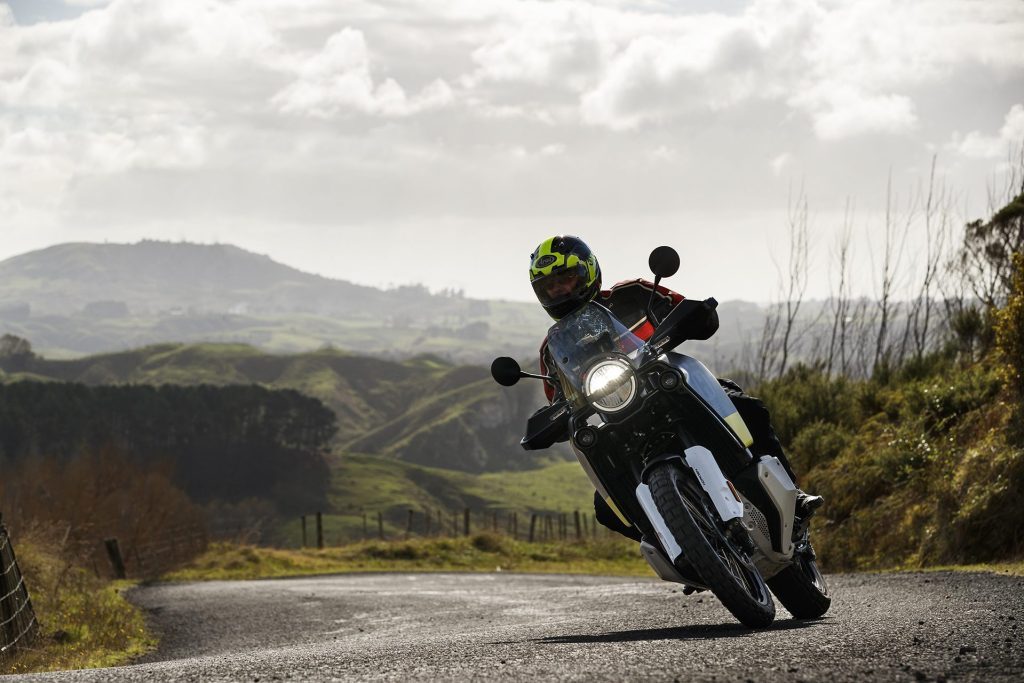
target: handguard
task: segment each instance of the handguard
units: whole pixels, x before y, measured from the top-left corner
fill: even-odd
[[[571,409],[568,401],[562,400],[536,411],[529,419],[527,425],[527,433],[520,442],[524,450],[542,450],[548,448],[557,442],[567,440],[569,436],[569,419],[571,415]]]
[[[719,318],[716,310],[718,303],[713,297],[703,301],[688,299],[679,302],[664,318],[648,341],[649,346],[661,352],[667,351],[687,340],[707,340],[719,329]]]

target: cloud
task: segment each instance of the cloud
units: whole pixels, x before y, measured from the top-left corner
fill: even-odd
[[[865,92],[838,84],[823,83],[813,89],[796,95],[789,100],[791,104],[807,112],[811,117],[815,133],[822,140],[835,140],[875,132],[894,134],[909,131],[917,124],[913,101],[906,95]]]
[[[375,85],[371,73],[370,58],[363,32],[347,27],[329,37],[322,50],[299,63],[297,79],[272,97],[271,101],[283,112],[327,118],[349,111],[388,116],[405,116],[449,105],[453,99],[453,91],[443,79],[437,79],[429,84],[415,97],[409,98],[404,90],[395,80],[388,78]]]
[[[961,180],[983,174],[1003,143],[1017,134],[1024,77],[1024,3],[1014,0],[965,3],[960,0],[858,0],[753,0],[743,3],[618,0],[449,0],[432,4],[402,0],[113,0],[38,23],[19,26],[8,6],[0,2],[0,207],[22,231],[57,225],[71,238],[82,226],[157,231],[233,224],[273,232],[276,225],[377,226],[449,216],[471,217],[467,223],[532,216],[547,225],[560,215],[611,222],[688,210],[785,208],[782,178],[797,158],[813,201],[856,195],[866,204],[887,169],[920,168],[933,142],[957,150]]]
[[[769,165],[774,176],[779,177],[784,169],[792,163],[792,155],[787,152],[784,152],[774,157],[770,160]]]
[[[970,132],[963,136],[954,132],[951,142],[946,146],[965,157],[977,159],[992,159],[1005,158],[1008,152],[1024,144],[1024,104],[1015,104],[1007,113],[1002,126],[996,135],[988,135],[976,130]]]

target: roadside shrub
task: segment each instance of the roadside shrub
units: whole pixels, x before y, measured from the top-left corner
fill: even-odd
[[[771,412],[773,424],[783,444],[791,444],[803,428],[812,422],[819,421],[841,425],[856,424],[856,413],[851,381],[844,378],[831,378],[824,371],[800,364],[792,368],[779,378],[767,381],[752,389],[750,393],[762,399]]]
[[[505,552],[506,538],[494,533],[486,532],[473,535],[472,542],[473,547],[482,552],[491,553]]]
[[[1004,359],[1004,378],[1017,396],[1017,427],[1015,436],[1020,440],[1024,440],[1024,427],[1020,426],[1024,419],[1024,343],[1024,253],[1016,253],[1013,260],[1013,268],[1012,287],[1007,304],[999,313],[997,323],[997,342]]]
[[[70,460],[39,457],[19,461],[6,467],[0,483],[0,499],[3,503],[4,521],[15,535],[27,530],[44,532],[61,538],[63,551],[73,564],[99,574],[110,575],[111,568],[103,547],[103,539],[117,538],[129,576],[151,576],[189,560],[202,551],[205,543],[205,522],[202,510],[171,482],[169,468],[154,464],[148,467],[114,449],[107,448],[85,453]]]
[[[794,467],[798,472],[805,473],[819,466],[833,461],[849,442],[851,435],[849,431],[839,425],[821,420],[815,420],[797,433],[788,450],[788,455]]]

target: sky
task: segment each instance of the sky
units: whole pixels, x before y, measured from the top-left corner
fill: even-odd
[[[144,238],[235,244],[310,272],[383,287],[420,282],[433,289],[460,288],[470,296],[528,300],[528,254],[551,234],[578,234],[593,246],[608,282],[645,275],[648,250],[667,243],[681,251],[684,268],[667,285],[693,296],[766,301],[777,295],[793,206],[806,197],[811,249],[808,296],[824,297],[834,285],[834,245],[849,207],[857,292],[872,294],[888,189],[894,217],[921,217],[919,195],[934,163],[951,225],[986,215],[992,193],[1000,194],[1024,137],[1024,3],[1019,0],[603,0],[598,2],[478,0],[0,0],[0,259],[61,242],[133,242]],[[913,226],[900,267],[910,288],[923,239]]]

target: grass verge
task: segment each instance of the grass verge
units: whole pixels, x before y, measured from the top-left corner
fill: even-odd
[[[122,664],[152,648],[156,642],[147,631],[142,612],[123,597],[123,592],[133,584],[129,582],[109,582],[96,578],[93,574],[71,564],[47,549],[47,545],[25,538],[18,544],[19,560],[41,630],[31,647],[0,663],[0,675],[111,666]]]
[[[413,539],[406,541],[369,541],[321,550],[284,550],[226,543],[212,544],[208,550],[189,565],[166,576],[167,580],[234,580],[342,573],[390,571],[459,571],[557,573],[652,576],[652,572],[640,556],[635,542],[611,538],[568,543],[529,543],[490,533],[481,533],[469,537]]]

